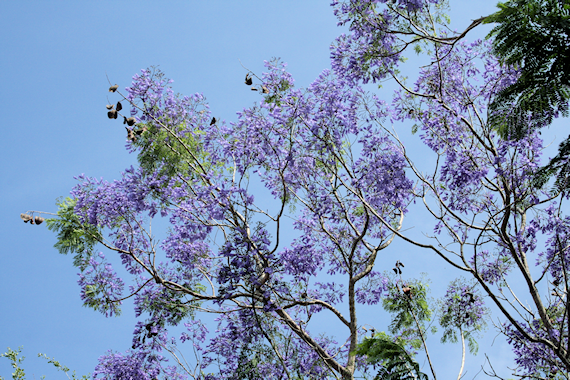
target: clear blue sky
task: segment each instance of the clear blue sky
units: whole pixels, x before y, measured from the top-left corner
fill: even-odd
[[[129,348],[135,320],[131,307],[125,305],[123,317],[106,319],[103,315],[82,306],[71,257],[59,255],[53,247],[56,238],[46,227],[23,224],[18,215],[28,210],[55,211],[55,198],[67,195],[75,183],[73,177],[82,173],[111,180],[118,178],[122,170],[136,161],[124,150],[125,132],[122,124],[108,120],[106,114],[108,78],[123,88],[129,85],[134,74],[151,65],[158,65],[174,82],[174,90],[183,94],[204,93],[214,114],[227,122],[235,120],[235,112],[251,105],[260,96],[243,85],[244,69],[239,63],[260,74],[265,60],[280,57],[287,62],[298,86],[307,86],[324,69],[329,67],[329,44],[341,33],[327,1],[3,1],[0,16],[0,78],[1,140],[0,233],[4,244],[0,256],[0,352],[23,345],[28,380],[45,374],[49,380],[64,377],[35,357],[38,351],[56,358],[80,374],[92,372],[98,357],[110,349],[123,352]],[[493,12],[496,1],[457,0],[451,2],[453,26],[461,30],[473,19]],[[393,246],[409,264],[409,276],[418,276],[422,270],[437,278],[443,270],[434,256],[399,243]],[[460,345],[439,345],[435,338],[432,343],[440,375],[456,376],[459,367]],[[502,371],[512,355],[501,338],[489,351]],[[473,378],[485,358],[482,354],[467,361],[468,378]],[[7,359],[0,359],[0,375],[9,378],[12,370]],[[378,315],[377,329],[384,329],[381,309],[367,311],[373,320]],[[480,343],[483,350],[495,336],[491,328]],[[433,296],[440,296],[446,285],[435,282]],[[389,269],[395,260],[389,257],[381,270]],[[471,37],[484,35],[484,29],[479,29]],[[422,220],[407,222],[422,226]],[[449,357],[450,368],[445,369]]]

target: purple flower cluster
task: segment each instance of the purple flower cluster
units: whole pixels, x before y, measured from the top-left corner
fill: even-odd
[[[449,285],[442,302],[441,308],[440,325],[446,329],[456,329],[465,332],[479,330],[482,328],[487,313],[482,298],[474,288],[460,280],[455,280]]]
[[[164,375],[167,379],[182,380],[188,378],[177,372],[176,368],[172,366],[163,367],[162,364],[165,360],[165,358],[149,351],[145,351],[137,350],[124,354],[111,352],[99,358],[99,363],[96,367],[93,376],[94,379],[117,380],[126,379],[149,380],[157,379],[160,375]]]
[[[77,282],[81,288],[81,298],[84,304],[98,309],[108,317],[120,314],[120,301],[124,287],[124,283],[113,269],[110,263],[105,262],[105,256],[99,252],[99,260],[94,257],[90,258],[86,270],[78,274],[80,278]]]
[[[508,253],[503,249],[497,255],[492,255],[489,251],[485,250],[478,251],[470,260],[469,262],[475,273],[485,282],[491,284],[501,284],[501,282],[512,267],[512,260],[510,260]]]
[[[331,65],[336,74],[353,85],[360,83],[376,82],[394,73],[403,52],[409,43],[402,40],[402,35],[411,36],[415,34],[421,38],[424,31],[419,25],[426,21],[420,19],[422,14],[419,10],[429,7],[429,4],[437,4],[440,0],[399,0],[392,2],[385,0],[350,0],[343,2],[335,1],[331,4],[334,8],[334,14],[338,17],[338,26],[349,24],[350,34],[339,36],[331,47]]]
[[[550,334],[544,331],[543,324],[538,320],[534,320],[529,323],[519,322],[519,325],[523,327],[524,333],[510,325],[506,324],[503,331],[507,337],[508,343],[513,347],[513,351],[515,355],[515,361],[518,366],[515,371],[517,375],[525,377],[544,375],[549,376],[553,375],[560,371],[566,372],[555,352],[551,348],[546,346],[543,342],[536,341],[532,341],[527,338],[528,334],[541,340],[549,340],[557,343],[560,339],[559,333],[558,329],[552,330]],[[568,345],[568,337],[564,336],[560,344],[563,345]],[[563,318],[559,318],[553,322],[559,324],[564,323]]]

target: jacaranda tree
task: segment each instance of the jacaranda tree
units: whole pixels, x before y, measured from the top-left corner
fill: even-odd
[[[456,35],[445,28],[445,6],[436,0],[352,0],[332,3],[336,16],[351,32],[338,38],[331,48],[332,70],[325,70],[308,88],[298,88],[280,60],[268,61],[264,74],[246,73],[245,85],[259,92],[260,102],[240,112],[236,121],[228,124],[213,118],[201,94],[183,97],[174,94],[169,80],[156,70],[143,70],[124,91],[115,85],[109,89],[120,103],[107,106],[109,118],[125,122],[129,150],[138,155],[140,166],[126,169],[120,180],[108,182],[81,175],[70,197],[60,202],[59,217],[46,222],[59,236],[58,250],[75,253],[84,303],[108,315],[119,314],[122,301],[132,296],[138,318],[130,351],[102,356],[94,376],[112,379],[194,378],[199,379],[314,379],[365,376],[381,378],[437,378],[437,368],[428,351],[429,323],[436,320],[443,330],[443,341],[462,342],[463,361],[457,366],[462,377],[466,343],[471,352],[477,351],[476,337],[488,315],[483,299],[499,312],[499,328],[515,352],[516,376],[531,378],[568,378],[570,371],[569,313],[567,296],[570,229],[563,205],[567,192],[541,193],[532,188],[532,175],[539,168],[542,142],[532,127],[520,140],[502,140],[487,120],[487,109],[497,93],[517,80],[517,69],[502,65],[492,53],[490,41],[467,42],[468,32],[482,22],[480,18]],[[391,258],[390,245],[395,237],[439,255],[462,279],[454,280],[436,306],[428,302],[426,281],[406,277],[403,263]],[[434,222],[423,241],[409,236],[404,228],[412,202],[424,205]],[[372,305],[392,316],[390,326],[376,326],[369,338],[358,315],[359,305]],[[426,149],[422,163],[415,163],[396,132],[401,122],[416,133]],[[411,85],[399,73],[405,54],[414,51],[429,59]],[[394,80],[398,91],[368,91],[364,83]],[[326,318],[339,327],[326,335],[314,332],[317,318]],[[414,355],[425,355],[428,365],[421,369]],[[116,255],[123,267],[119,274],[110,263]],[[196,360],[187,363],[180,352],[193,352]],[[186,328],[183,334],[172,335],[172,325]],[[209,312],[216,316],[213,327],[203,316]],[[151,226],[165,232],[159,240]]]

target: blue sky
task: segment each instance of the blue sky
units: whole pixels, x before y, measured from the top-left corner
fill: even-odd
[[[308,86],[329,63],[329,44],[341,33],[327,1],[50,1],[3,1],[0,17],[0,106],[2,110],[0,152],[2,162],[0,194],[1,235],[4,242],[0,259],[0,352],[23,345],[28,380],[45,374],[48,379],[64,378],[35,356],[39,351],[56,358],[80,374],[92,372],[100,355],[111,349],[124,352],[130,345],[135,316],[127,305],[121,318],[108,318],[82,306],[71,257],[59,255],[53,247],[55,236],[43,226],[32,226],[21,222],[19,214],[28,210],[55,211],[55,198],[68,195],[75,182],[73,177],[83,173],[112,180],[137,160],[124,149],[126,135],[122,124],[107,119],[105,106],[108,102],[108,79],[124,88],[130,84],[132,76],[148,66],[157,65],[172,79],[175,92],[186,94],[200,92],[205,95],[215,116],[229,122],[236,119],[235,113],[259,100],[259,95],[243,86],[244,66],[257,73],[262,73],[264,61],[278,56],[285,60],[299,87]],[[409,275],[417,277],[422,270],[437,277],[443,269],[435,256],[399,243],[393,246],[402,253],[396,257],[409,264]],[[476,18],[493,12],[496,1],[451,1],[453,27],[460,30]],[[460,345],[440,345],[434,340],[434,355],[441,374],[457,375]],[[512,355],[500,337],[489,350],[495,359],[496,368],[503,369]],[[485,358],[482,353],[467,360],[468,378],[473,378]],[[0,359],[0,375],[9,378],[12,370],[7,359]],[[481,342],[481,350],[489,346],[495,335],[491,328]],[[370,318],[381,318],[382,311],[367,309]],[[482,37],[488,29],[479,28],[470,37]],[[445,284],[434,283],[434,293],[442,292]],[[411,225],[421,226],[424,221],[411,217]],[[387,258],[386,270],[397,259]],[[377,322],[376,329],[385,329]]]

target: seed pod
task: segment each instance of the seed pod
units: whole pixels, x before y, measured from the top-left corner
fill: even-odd
[[[128,133],[127,134],[127,139],[133,142],[136,142],[137,137],[135,135],[133,131],[127,128],[126,128]]]
[[[108,112],[108,118],[111,119],[117,119],[118,115],[117,111],[113,109],[109,111]]]
[[[119,86],[116,84],[114,85],[109,88],[109,92],[116,92],[116,90],[117,90]]]
[[[113,109],[114,106],[112,105],[106,105],[106,108],[109,110]]]
[[[128,126],[133,126],[135,124],[136,120],[134,117],[131,117],[126,119],[126,122]]]
[[[117,102],[116,109],[118,111],[122,110],[122,104],[119,102]]]
[[[407,286],[405,287],[402,288],[402,289],[405,294],[409,296],[411,296],[411,288]]]
[[[35,224],[39,225],[40,224],[45,220],[45,219],[39,216],[36,216],[35,219]]]
[[[268,87],[262,86],[262,93],[269,93],[269,90],[266,88]]]
[[[252,85],[252,78],[251,78],[249,73],[247,74],[246,75],[245,80],[245,84],[249,86],[250,85]]]
[[[33,219],[32,216],[29,215],[24,213],[21,213],[20,216],[22,220],[26,223]]]
[[[210,123],[210,126],[215,124],[217,120],[215,119],[217,118],[213,117]]]

